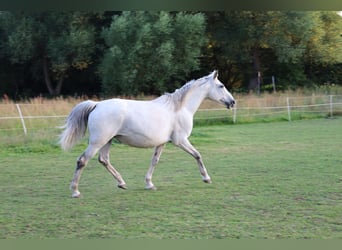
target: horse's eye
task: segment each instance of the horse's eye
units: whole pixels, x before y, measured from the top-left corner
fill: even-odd
[[[219,85],[219,88],[224,88],[224,85]]]

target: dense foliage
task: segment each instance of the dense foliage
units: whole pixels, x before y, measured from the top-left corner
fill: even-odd
[[[113,96],[118,95],[159,94],[165,91],[171,91],[188,80],[202,76],[215,69],[220,70],[220,79],[230,88],[236,91],[246,91],[260,87],[266,89],[274,75],[277,90],[300,87],[310,87],[327,84],[342,84],[342,17],[336,12],[308,11],[304,12],[288,11],[242,11],[193,13],[193,12],[138,11],[132,12],[48,12],[0,12],[0,98],[7,96],[14,98],[42,95],[94,95]]]
[[[154,94],[169,89],[175,85],[170,82],[171,79],[185,81],[184,76],[199,68],[199,58],[201,54],[201,49],[205,41],[205,21],[203,13],[193,14],[178,13],[174,15],[164,12],[125,12],[120,15],[114,17],[110,27],[103,30],[102,35],[108,48],[99,67],[100,77],[102,80],[102,88],[106,93],[117,94],[132,94],[145,93]]]

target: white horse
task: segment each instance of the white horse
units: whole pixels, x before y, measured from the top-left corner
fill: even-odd
[[[111,99],[98,102],[89,100],[82,102],[75,106],[69,115],[64,126],[64,130],[60,137],[60,142],[61,146],[64,150],[68,150],[84,136],[88,125],[89,135],[89,144],[87,148],[78,159],[76,169],[71,183],[72,197],[79,197],[80,195],[78,188],[81,172],[91,158],[99,151],[98,159],[114,177],[117,180],[119,188],[126,189],[126,184],[119,172],[112,166],[109,160],[109,151],[113,138],[131,146],[144,148],[149,147],[155,147],[155,149],[150,166],[145,177],[146,189],[155,189],[152,179],[153,172],[158,162],[164,146],[167,142],[171,142],[193,156],[197,161],[203,181],[207,183],[211,183],[211,179],[204,165],[200,154],[191,144],[188,139],[191,133],[193,126],[193,116],[204,99],[208,98],[224,105],[229,109],[236,103],[233,97],[219,80],[217,71],[214,71],[207,76],[189,82],[179,89],[172,93],[167,93],[151,101],[141,101],[118,99]]]

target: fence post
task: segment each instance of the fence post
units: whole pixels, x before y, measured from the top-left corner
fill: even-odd
[[[291,121],[291,115],[290,104],[289,97],[287,97],[286,102],[287,100],[287,105],[288,117],[288,121],[292,122]]]
[[[272,80],[273,92],[276,93],[276,87],[275,82],[275,78],[272,74],[272,79],[271,77]]]
[[[330,102],[330,118],[333,118],[333,95],[331,95],[329,96]]]
[[[236,117],[237,103],[235,103],[235,107],[233,109],[233,122],[235,125],[236,121]]]
[[[16,104],[17,109],[20,117],[24,132],[25,136],[27,133],[27,131],[24,119],[22,115],[22,114],[19,104]]]

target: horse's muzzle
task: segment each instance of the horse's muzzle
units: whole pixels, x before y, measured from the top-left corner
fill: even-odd
[[[225,104],[228,109],[233,108],[233,107],[235,104],[235,100],[231,100],[233,101],[226,101]]]

